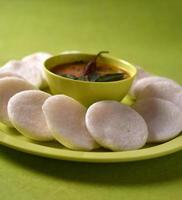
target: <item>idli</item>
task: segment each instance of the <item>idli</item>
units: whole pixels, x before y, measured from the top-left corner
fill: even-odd
[[[30,55],[26,56],[22,59],[23,62],[28,64],[29,65],[30,65],[35,68],[38,68],[40,71],[41,76],[42,80],[40,81],[42,81],[40,86],[38,87],[43,88],[47,86],[47,83],[46,78],[43,68],[44,68],[44,64],[45,60],[52,56],[50,53],[44,52],[36,52],[38,53],[34,53]]]
[[[7,72],[15,74],[22,77],[33,85],[39,88],[43,88],[47,86],[47,83],[45,75],[43,69],[43,62],[51,56],[51,54],[44,52],[39,52],[31,55],[29,55],[25,57],[21,60],[12,60],[8,62],[1,68],[0,69],[0,73]]]
[[[136,96],[134,94],[135,86],[138,81],[144,78],[153,76],[153,75],[146,71],[142,68],[140,66],[136,66],[137,72],[131,87],[129,91],[129,94],[132,96]]]
[[[154,82],[148,85],[139,93],[138,98],[138,99],[142,99],[146,98],[153,97],[159,98],[171,101],[173,102],[174,96],[179,93],[182,92],[182,87],[179,85],[173,82],[169,81],[156,81],[158,82]]]
[[[12,125],[9,119],[7,111],[7,105],[10,98],[15,94],[21,91],[26,90],[31,90],[36,89],[35,87],[26,81],[20,78],[16,77],[8,77],[0,79],[0,121],[9,126],[13,126]]]
[[[179,107],[182,112],[182,91],[180,92],[175,94],[172,99],[171,101],[177,106]]]
[[[14,73],[8,72],[1,72],[0,75],[0,80],[1,78],[12,77],[17,77],[22,79],[24,78]]]
[[[97,143],[95,141],[91,136],[88,131],[85,124],[85,118],[86,108],[78,102],[70,97],[63,95],[56,95],[48,98],[43,105],[43,111],[45,115],[47,122],[48,125],[52,133],[56,140],[65,146],[71,149],[78,150],[88,150],[88,151],[98,147]]]
[[[143,117],[147,124],[149,132],[148,138],[148,142],[164,142],[169,140],[177,136],[182,130],[182,113],[180,109],[174,104],[172,102],[157,98],[145,98],[147,99],[138,100],[132,107]]]
[[[47,52],[37,52],[26,56],[21,59],[24,61],[33,60],[38,63],[40,64],[38,65],[37,66],[41,68],[42,68],[42,66],[45,60],[52,56],[53,55]]]
[[[45,100],[51,96],[47,93],[39,90],[30,90],[26,91],[20,92],[11,97],[8,103],[8,115],[11,122],[16,129],[25,136],[31,139],[39,141],[46,141],[53,140],[53,137],[48,127],[42,110],[42,106]]]
[[[86,116],[86,125],[90,133],[97,142],[97,143],[106,148],[110,149],[114,151],[129,150],[139,149],[145,145],[148,135],[148,131],[147,126],[143,118],[134,110],[128,106],[115,101],[111,101],[103,101],[97,102],[90,106],[87,111]]]
[[[176,82],[168,78],[164,77],[154,76],[149,76],[151,77],[146,77],[139,80],[133,85],[132,90],[132,95],[136,97],[137,98],[143,90],[145,88],[149,85],[153,84],[154,83],[158,83],[159,81],[168,82],[176,83]]]
[[[16,74],[22,77],[27,81],[31,83],[33,85],[39,88],[42,84],[42,76],[40,71],[36,66],[35,68],[32,64],[27,62],[19,61],[12,60],[7,63],[0,69],[0,73],[4,72],[8,72]]]

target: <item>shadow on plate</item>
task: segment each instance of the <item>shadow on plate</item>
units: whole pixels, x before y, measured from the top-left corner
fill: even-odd
[[[133,162],[123,163],[104,164],[86,163],[81,163],[66,161],[56,160],[34,156],[13,150],[6,147],[0,146],[0,154],[2,159],[7,159],[5,160],[12,163],[12,164],[31,171],[38,174],[40,173],[51,177],[56,179],[60,179],[68,181],[80,182],[85,184],[102,185],[131,185],[156,184],[164,182],[167,182],[182,178],[182,151],[163,157],[149,160]]]

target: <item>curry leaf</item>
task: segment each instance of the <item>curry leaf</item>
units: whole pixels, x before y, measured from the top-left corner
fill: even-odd
[[[113,73],[111,74],[106,74],[97,78],[95,81],[98,82],[107,82],[120,80],[124,79],[124,73]]]
[[[95,82],[100,76],[100,75],[96,73],[93,73],[89,75],[88,76],[89,81]]]

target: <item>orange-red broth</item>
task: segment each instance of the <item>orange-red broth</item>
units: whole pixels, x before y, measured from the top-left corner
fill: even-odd
[[[72,75],[76,77],[78,77],[83,76],[84,68],[86,65],[87,64],[83,62],[79,62],[77,63],[73,63],[63,64],[57,65],[51,69],[52,72],[58,75],[63,75],[67,74],[68,75]],[[129,76],[128,72],[120,68],[114,67],[116,66],[111,66],[107,65],[103,64],[105,65],[98,65],[96,68],[96,73],[102,76],[102,75],[116,73],[124,73],[124,79],[128,78]]]

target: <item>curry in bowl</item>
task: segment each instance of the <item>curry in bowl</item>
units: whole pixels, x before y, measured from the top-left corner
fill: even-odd
[[[64,64],[60,64],[53,67],[51,70],[54,73],[61,76],[75,80],[89,81],[94,82],[106,82],[122,80],[128,78],[129,78],[129,73],[124,70],[115,66],[113,66],[106,64],[97,63],[97,59],[100,55],[104,53],[109,53],[106,51],[101,51],[93,58],[89,61],[88,62],[82,61],[82,60]]]

